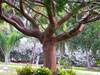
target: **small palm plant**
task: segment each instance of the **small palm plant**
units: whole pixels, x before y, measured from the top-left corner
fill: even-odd
[[[7,35],[1,31],[0,34],[0,48],[2,49],[5,59],[5,65],[3,71],[8,71],[8,66],[7,68],[8,61],[8,57],[10,53],[10,49],[15,46],[15,44],[22,38],[26,36],[20,33],[21,34],[16,34],[18,33],[14,32],[9,35]]]

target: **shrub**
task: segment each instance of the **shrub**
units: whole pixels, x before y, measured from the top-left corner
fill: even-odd
[[[22,67],[22,69],[16,69],[17,74],[20,75],[32,75],[36,73],[36,71],[33,67],[32,69],[32,65],[28,66]]]
[[[46,68],[42,66],[39,68],[38,69],[32,68],[32,65],[27,66],[21,68],[23,69],[16,69],[17,75],[52,75],[52,71],[47,68]],[[76,75],[76,73],[72,70],[68,69],[64,69],[58,68],[57,69],[56,75]]]
[[[67,59],[63,54],[62,57],[63,55],[63,59],[59,59],[58,61],[59,65],[60,66],[65,69],[71,69],[73,67],[69,64],[71,63],[69,62],[71,59],[68,55]],[[73,56],[72,55],[72,57],[73,57]]]
[[[62,69],[58,68],[57,71],[56,75],[76,75],[75,71],[74,71],[71,69],[72,70],[68,69]]]
[[[51,75],[52,73],[52,71],[47,68],[46,68],[42,66],[39,68],[38,69],[32,68],[32,65],[29,66],[23,67],[21,68],[23,69],[16,69],[17,75]]]
[[[47,68],[46,68],[42,66],[36,70],[37,75],[51,75],[52,73],[52,71]]]
[[[98,66],[100,66],[100,59],[99,61],[95,61],[95,64]]]

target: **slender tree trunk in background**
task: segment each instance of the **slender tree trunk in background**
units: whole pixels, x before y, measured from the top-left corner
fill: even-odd
[[[60,60],[62,57],[62,45],[60,43]]]
[[[46,67],[53,70],[53,74],[55,74],[56,70],[56,44],[52,42],[48,42],[43,44],[43,48],[44,60],[44,67]]]
[[[61,60],[63,53],[64,55],[65,49],[65,45],[61,40],[60,45],[60,58]]]
[[[86,47],[86,54],[87,60],[87,64],[88,70],[90,68],[90,64],[88,54],[88,49]]]
[[[35,54],[36,42],[36,38],[34,38],[34,45],[32,53],[32,58],[31,56],[30,64],[34,64],[34,58]]]
[[[4,69],[4,71],[8,71],[8,65],[7,67],[8,63],[8,57],[9,56],[5,55],[5,63],[3,71]]]
[[[10,60],[10,52],[8,58],[8,63],[12,62]]]
[[[39,50],[37,55],[36,64],[36,68],[38,68],[38,65],[40,56],[41,48],[41,43],[39,49],[38,47]]]

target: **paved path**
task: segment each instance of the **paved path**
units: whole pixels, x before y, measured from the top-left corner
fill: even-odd
[[[93,74],[100,75],[100,72],[94,72],[86,71],[74,70],[75,71],[82,73],[86,73]]]

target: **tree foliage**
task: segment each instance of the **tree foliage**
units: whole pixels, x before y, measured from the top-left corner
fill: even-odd
[[[94,25],[98,22],[93,22],[95,23],[90,23],[86,26],[84,28],[80,34],[79,35],[72,38],[68,40],[69,48],[72,49],[77,50],[78,49],[82,49],[84,52],[87,47],[88,50],[92,50],[93,54],[95,55],[98,49],[99,51],[100,49],[100,36],[99,38],[100,34],[99,35],[100,31],[100,28],[96,28],[96,25]],[[78,40],[77,41],[77,39],[78,39]]]
[[[25,36],[22,34],[18,34],[15,32],[11,33],[10,35],[6,35],[5,33],[1,31],[0,34],[0,47],[3,51],[4,55],[9,55],[9,52],[12,47],[19,41],[19,39],[23,38]]]

